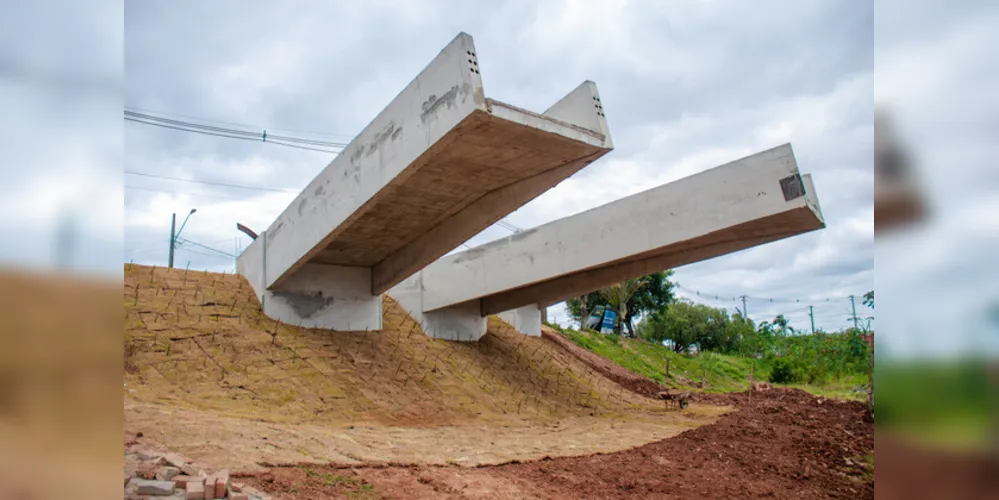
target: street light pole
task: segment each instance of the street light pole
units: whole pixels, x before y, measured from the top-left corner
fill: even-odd
[[[174,261],[175,241],[175,233],[176,213],[172,213],[170,236],[169,247],[168,268],[173,268]]]
[[[196,208],[192,208],[178,230],[174,231],[176,220],[176,213],[172,213],[171,228],[171,232],[169,252],[168,265],[169,268],[173,268],[174,260],[174,256],[177,239],[182,231],[191,215],[196,212]]]

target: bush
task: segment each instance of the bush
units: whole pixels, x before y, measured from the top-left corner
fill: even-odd
[[[785,384],[797,382],[800,378],[799,374],[794,368],[791,362],[783,358],[778,358],[773,364],[769,378],[770,383]]]

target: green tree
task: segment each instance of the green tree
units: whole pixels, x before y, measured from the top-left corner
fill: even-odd
[[[719,309],[685,300],[678,300],[668,307],[654,312],[642,322],[642,326],[639,330],[643,338],[654,342],[671,341],[675,352],[685,352],[692,344],[698,344],[702,349],[721,350],[735,349],[736,345],[731,336],[732,332],[727,312],[723,309]]]
[[[872,290],[864,294],[863,298],[863,302],[868,308],[874,309],[874,291]]]
[[[642,277],[644,284],[626,303],[627,309],[624,323],[633,337],[635,334],[633,327],[636,317],[645,317],[675,301],[674,286],[670,279],[673,274],[672,269],[663,272],[653,273]],[[588,294],[566,300],[566,306],[570,317],[579,323],[581,328],[589,314],[599,306],[606,306],[611,305],[600,290]],[[618,306],[611,309],[619,310]]]
[[[645,277],[640,278],[629,279],[601,289],[599,292],[609,307],[616,309],[618,313],[615,322],[614,331],[620,335],[622,332],[621,324],[626,323],[629,333],[633,338],[634,334],[632,326],[628,320],[628,304],[639,290],[645,285]]]

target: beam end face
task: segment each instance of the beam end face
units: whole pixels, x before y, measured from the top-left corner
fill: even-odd
[[[543,115],[600,133],[604,136],[603,147],[613,150],[613,144],[600,96],[596,84],[591,81],[585,81],[545,111]]]

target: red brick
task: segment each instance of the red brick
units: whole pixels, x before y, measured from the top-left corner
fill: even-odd
[[[173,478],[176,488],[186,489],[188,483],[196,482],[204,484],[204,478],[200,477],[194,477],[186,475],[178,475]]]
[[[230,482],[229,473],[228,469],[223,469],[215,473],[215,477],[216,481],[215,486],[215,498],[224,498]]]

